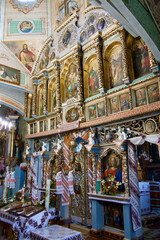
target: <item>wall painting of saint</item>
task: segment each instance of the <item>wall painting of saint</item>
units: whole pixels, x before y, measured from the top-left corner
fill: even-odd
[[[97,118],[97,112],[96,105],[92,105],[88,107],[88,111],[89,119],[90,120]]]
[[[148,86],[148,93],[149,103],[155,102],[160,100],[159,90],[158,83],[155,83],[155,84]]]
[[[69,110],[68,110],[66,114],[66,120],[69,124],[69,122],[77,121],[79,117],[78,108],[73,108]]]
[[[26,40],[24,43],[24,40],[19,40],[21,41],[5,41],[3,42],[10,50],[22,63],[29,71],[32,71],[34,64],[35,61],[38,54],[39,54],[39,50],[42,49],[44,42],[44,40]]]
[[[93,60],[90,65],[88,70],[89,74],[88,82],[89,84],[89,97],[93,96],[99,93],[99,81],[97,67],[98,69],[96,60]]]
[[[104,102],[101,102],[97,104],[98,117],[106,116],[105,115],[105,106]]]
[[[69,68],[69,70],[65,80],[65,82],[66,100],[67,100],[74,97],[76,98],[77,96],[77,90],[78,82],[77,84],[78,75],[78,71],[75,65],[73,64],[71,64]]]
[[[111,99],[111,113],[114,113],[119,112],[119,101],[118,97],[115,97]]]
[[[120,95],[120,99],[121,111],[124,111],[130,109],[129,96],[128,92],[127,94],[124,94]]]
[[[137,41],[136,39],[133,45],[133,51],[132,53],[133,57],[133,61],[134,71],[135,79],[141,77],[150,73],[150,65],[148,52],[148,48],[146,44],[144,43],[142,39],[138,39]]]
[[[111,88],[122,85],[123,83],[122,79],[123,77],[122,57],[122,51],[121,46],[118,46],[112,50],[110,55],[109,62],[109,72],[110,86]]]
[[[146,95],[146,93],[145,88],[142,88],[136,91],[136,106],[141,106],[147,104]]]

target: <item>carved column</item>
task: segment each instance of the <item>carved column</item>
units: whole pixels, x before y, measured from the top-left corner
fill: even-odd
[[[31,112],[33,105],[32,98],[33,96],[30,92],[28,95],[27,111],[27,116],[25,116],[29,119],[31,116]]]
[[[61,124],[62,121],[61,116],[61,107],[60,109],[61,105],[61,98],[60,83],[60,64],[58,62],[55,64],[55,68],[56,84],[56,104],[57,120],[57,124]]]
[[[104,77],[103,66],[102,53],[103,45],[102,38],[99,36],[97,40],[96,47],[97,56],[98,68],[99,84],[99,89],[101,93],[104,93]]]
[[[96,193],[96,157],[94,153],[91,153],[92,165],[93,180],[93,193]]]
[[[47,159],[45,159],[43,160],[44,164],[44,168],[43,181],[43,188],[47,187],[46,186],[46,171],[47,163]]]
[[[122,160],[124,175],[124,181],[125,193],[125,197],[129,197],[129,173],[128,175],[129,171],[127,161],[127,152],[125,151],[123,151],[122,156],[123,159]]]
[[[27,114],[28,104],[28,94],[29,93],[25,92],[25,96],[24,109],[24,118],[27,118]]]
[[[150,63],[150,67],[152,71],[154,74],[159,73],[160,70],[159,69],[158,64],[154,56],[149,48],[148,49],[149,59]]]
[[[27,187],[29,183],[29,177],[28,179],[30,168],[30,160],[27,159],[27,157],[26,157],[27,163],[27,167],[26,178],[25,183]]]
[[[55,69],[56,83],[56,106],[58,109],[61,105],[61,100],[60,85],[60,64],[57,62],[55,65]]]
[[[79,100],[83,100],[83,91],[82,76],[82,53],[80,45],[76,52],[75,56],[75,60],[77,65],[78,75],[77,79],[78,87],[77,85],[78,98]]]
[[[84,111],[83,94],[83,83],[82,74],[83,76],[82,69],[82,53],[81,46],[79,46],[75,54],[75,59],[77,67],[78,73],[77,81],[78,87],[77,85],[78,98],[79,102],[78,105],[79,117],[79,121],[82,122],[84,121]]]
[[[119,31],[119,35],[121,40],[122,48],[122,58],[123,74],[123,80],[124,84],[128,84],[130,83],[129,76],[129,71],[127,61],[128,63],[127,58],[127,49],[125,37],[126,37],[126,30],[124,29],[120,30]]]
[[[33,93],[32,106],[32,115],[36,115],[36,107],[37,103],[36,105],[37,95],[37,85],[35,84],[33,84]]]
[[[43,109],[44,114],[46,114],[48,107],[47,106],[48,92],[48,74],[46,73],[44,73],[43,83],[44,85],[44,96],[43,94],[44,100],[44,111]]]

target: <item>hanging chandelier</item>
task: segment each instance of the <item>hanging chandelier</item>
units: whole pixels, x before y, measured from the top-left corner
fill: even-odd
[[[13,126],[12,122],[4,119],[1,117],[0,118],[0,131],[3,130],[3,131],[5,130],[8,131],[6,130],[10,131]]]

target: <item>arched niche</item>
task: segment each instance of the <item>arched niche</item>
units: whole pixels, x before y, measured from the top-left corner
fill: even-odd
[[[38,115],[44,115],[43,111],[44,109],[44,85],[42,84],[38,87],[37,98],[37,109]]]
[[[114,183],[118,182],[120,183],[119,187],[116,192],[116,194],[125,191],[122,177],[124,175],[123,158],[125,158],[124,152],[119,149],[118,147],[114,146],[106,146],[106,148],[99,157],[97,163],[97,172],[100,172],[100,179],[99,179],[101,182],[101,184],[103,179],[106,183],[113,181],[114,178]],[[103,191],[104,190],[102,184],[101,187],[101,191]],[[114,164],[114,168],[112,170],[112,168]],[[111,181],[112,176],[113,178]],[[107,194],[106,191],[105,194]]]
[[[84,97],[86,98],[91,97],[98,94],[99,92],[99,84],[98,69],[97,56],[98,55],[94,54],[88,58],[85,63],[84,68]]]
[[[148,74],[151,72],[149,58],[148,48],[144,41],[140,38],[135,38],[132,45],[132,53],[133,63],[134,75],[135,79],[139,78]]]
[[[77,64],[74,64],[72,59],[68,59],[64,66],[64,69],[61,75],[61,93],[62,103],[63,103],[72,98],[77,98],[77,94],[78,80],[77,82],[78,76],[78,69],[76,65]]]
[[[116,41],[109,45],[105,51],[104,58],[105,80],[106,79],[105,83],[105,87],[108,89],[116,87],[122,85],[123,83],[122,78],[123,80],[123,75],[122,56],[122,47],[120,42],[118,41]]]
[[[54,78],[50,80],[48,87],[48,111],[50,112],[54,112],[54,108],[56,107],[56,79]]]

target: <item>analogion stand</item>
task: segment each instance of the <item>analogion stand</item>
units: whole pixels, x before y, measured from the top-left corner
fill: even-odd
[[[142,227],[141,225],[140,229],[134,232],[132,228],[131,215],[131,205],[130,198],[128,197],[115,196],[103,195],[89,193],[89,198],[92,202],[92,228],[90,232],[90,235],[94,237],[98,237],[103,236],[109,237],[111,239],[115,239],[115,237],[120,240],[124,239],[128,240],[129,239],[143,239]],[[109,203],[107,204],[116,203],[122,205],[123,211],[123,213],[124,231],[123,231],[119,229],[108,227],[104,224],[104,202]]]

